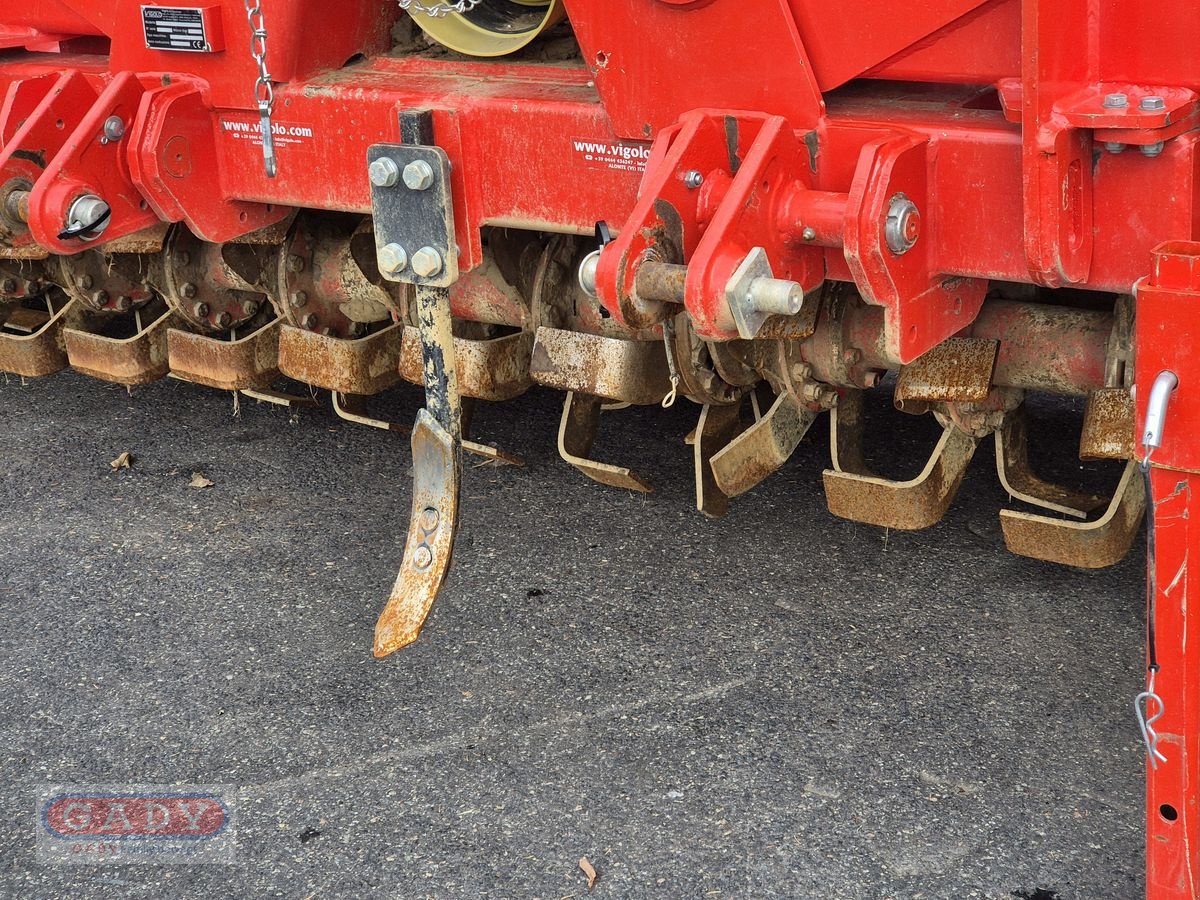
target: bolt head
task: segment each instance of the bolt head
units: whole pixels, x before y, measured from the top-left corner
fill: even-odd
[[[1165,101],[1163,97],[1159,96],[1148,96],[1141,99],[1138,107],[1143,111],[1161,111],[1165,109]]]
[[[699,170],[689,170],[684,175],[684,183],[687,188],[693,190],[698,188],[704,183],[704,176]]]
[[[90,290],[94,285],[94,280],[92,276],[88,274],[84,274],[78,278],[77,285],[84,290]]]
[[[444,266],[443,257],[436,248],[426,246],[420,249],[412,256],[412,267],[415,274],[423,278],[432,278],[441,272]]]
[[[801,235],[803,240],[807,242],[811,242],[815,240],[817,236],[816,230],[810,226],[806,226],[802,231]]]
[[[110,295],[105,289],[96,290],[92,295],[92,300],[94,304],[102,306],[108,303]]]
[[[915,203],[900,192],[891,199],[885,226],[885,240],[890,250],[897,255],[902,255],[910,250],[916,243],[919,237],[921,220],[919,211]]]
[[[414,564],[421,569],[429,568],[433,560],[433,555],[431,549],[424,545],[420,545],[415,551],[413,557]]]
[[[301,320],[302,327],[308,330],[314,330],[318,323],[318,319],[316,315],[310,313]]]
[[[113,115],[107,118],[103,128],[104,136],[111,141],[116,141],[121,139],[125,132],[125,124],[120,116]]]
[[[301,273],[305,268],[305,261],[303,257],[295,254],[288,255],[286,264],[287,270],[292,273]]]
[[[207,319],[210,312],[210,309],[207,303],[199,302],[193,305],[193,315],[198,319]]]
[[[1120,109],[1128,106],[1128,98],[1126,94],[1119,92],[1106,94],[1103,100],[1103,106],[1108,109]]]
[[[18,286],[16,280],[10,277],[0,280],[0,293],[11,294],[15,294]]]
[[[392,158],[384,157],[372,162],[369,167],[369,177],[373,186],[381,188],[390,188],[398,184],[400,177],[400,170],[398,164]]]
[[[421,527],[428,532],[432,531],[437,528],[440,518],[438,510],[434,508],[430,507],[423,510],[420,520]]]
[[[409,263],[407,252],[403,246],[394,242],[385,245],[378,250],[377,258],[381,272],[387,276],[396,276],[407,268]]]
[[[306,292],[302,290],[299,290],[292,293],[290,297],[290,303],[293,308],[299,309],[304,307],[308,301],[308,296]]]
[[[1162,153],[1165,146],[1165,142],[1159,141],[1152,144],[1140,146],[1140,149],[1143,155],[1148,158],[1153,158],[1158,156]]]
[[[425,191],[433,185],[435,176],[432,166],[424,160],[414,160],[406,165],[403,171],[403,180],[407,188],[416,191]]]
[[[249,317],[253,317],[258,311],[260,307],[257,301],[246,299],[242,305],[242,311],[244,316]]]
[[[198,292],[197,286],[193,283],[187,282],[180,286],[180,295],[184,298],[189,300],[195,298]]]
[[[133,304],[132,298],[127,295],[120,295],[115,302],[115,309],[120,312],[127,312],[132,308]]]
[[[222,311],[216,318],[216,324],[222,328],[229,328],[233,320],[231,314],[226,311]]]
[[[1105,147],[1111,154],[1118,154],[1124,151],[1126,144],[1119,142],[1111,141],[1103,143]]]

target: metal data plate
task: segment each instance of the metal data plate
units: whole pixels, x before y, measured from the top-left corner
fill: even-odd
[[[432,183],[424,190],[415,190],[407,187],[402,177],[391,187],[371,186],[373,215],[377,251],[390,244],[399,244],[407,253],[408,265],[401,271],[391,275],[381,264],[381,271],[387,280],[431,287],[448,287],[458,279],[458,249],[455,234],[453,206],[450,188],[450,162],[445,152],[436,146],[378,144],[368,149],[368,165],[382,158],[391,158],[402,173],[411,162],[425,161],[434,173]],[[414,272],[414,259],[422,248],[431,248],[441,255],[443,266],[434,276],[422,277]]]
[[[222,51],[224,47],[219,7],[211,5],[199,7],[183,7],[143,5],[141,9],[145,44],[148,49],[168,51],[212,53]]]

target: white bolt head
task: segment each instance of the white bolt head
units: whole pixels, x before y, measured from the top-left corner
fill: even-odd
[[[418,250],[412,257],[412,267],[415,274],[423,278],[432,278],[442,271],[444,264],[442,255],[435,248],[427,246]]]
[[[406,165],[403,172],[403,179],[405,184],[410,190],[419,191],[425,190],[432,186],[434,181],[434,170],[426,160],[414,160]]]
[[[1148,96],[1141,99],[1139,104],[1139,108],[1144,111],[1161,111],[1165,109],[1165,101],[1163,97],[1159,96]]]
[[[392,158],[384,157],[373,161],[369,167],[369,175],[371,183],[376,187],[385,188],[392,187],[399,183],[400,173],[398,164]]]
[[[378,250],[378,261],[381,272],[386,275],[397,275],[408,267],[408,256],[404,247],[396,243],[389,243]]]
[[[1106,94],[1103,100],[1103,105],[1105,108],[1116,109],[1125,108],[1128,104],[1128,98],[1126,94],[1118,92]]]

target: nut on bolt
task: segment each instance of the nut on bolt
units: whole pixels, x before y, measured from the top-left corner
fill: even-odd
[[[415,274],[423,278],[432,278],[442,271],[444,263],[441,253],[435,248],[427,246],[418,250],[412,257],[412,267]]]
[[[897,193],[890,201],[884,232],[885,240],[890,250],[897,255],[902,255],[912,249],[919,237],[921,224],[920,213],[915,203],[902,193]]]
[[[431,187],[434,182],[434,171],[431,165],[424,160],[414,160],[406,165],[403,171],[403,181],[410,190],[423,191]]]
[[[399,183],[400,171],[398,164],[392,159],[388,157],[383,157],[372,162],[369,167],[369,177],[372,185],[381,188],[388,188],[393,187]]]
[[[404,271],[408,265],[408,256],[404,247],[394,242],[385,245],[379,249],[377,256],[380,269],[384,275],[395,276]]]
[[[298,290],[291,294],[290,299],[290,303],[293,308],[299,309],[304,307],[308,301],[308,296],[306,291]]]
[[[207,319],[210,312],[210,309],[207,303],[201,302],[197,302],[193,307],[193,314],[198,319]]]
[[[698,170],[693,169],[686,172],[683,179],[686,187],[693,190],[698,188],[704,183],[704,175]]]

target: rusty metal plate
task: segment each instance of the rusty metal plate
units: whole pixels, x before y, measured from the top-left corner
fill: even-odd
[[[1079,454],[1082,459],[1133,459],[1135,439],[1134,404],[1129,391],[1123,388],[1104,388],[1089,393],[1087,401]]]
[[[946,427],[928,462],[916,478],[902,482],[875,476],[825,469],[823,478],[828,508],[831,513],[845,519],[901,530],[916,530],[932,526],[942,518],[960,485],[977,445],[976,439],[952,427]]]
[[[319,388],[346,394],[373,395],[400,382],[399,362],[403,337],[403,325],[394,324],[364,338],[353,340],[330,337],[283,324],[279,336],[278,367],[283,375]]]
[[[47,313],[31,317],[32,311],[19,308],[10,313],[0,333],[0,371],[24,377],[40,377],[58,372],[68,365],[68,361],[63,333],[67,327],[73,327],[82,321],[83,313],[81,306],[72,300],[51,316]],[[8,329],[16,329],[27,318],[28,333],[14,333]]]
[[[898,403],[915,400],[932,402],[941,401],[980,402],[986,398],[991,386],[999,345],[997,341],[972,338],[950,338],[926,352],[900,370],[895,391],[895,398]]]
[[[729,505],[729,497],[717,483],[711,464],[714,455],[724,450],[743,429],[739,404],[721,406],[705,404],[702,409],[698,424],[690,435],[693,452],[697,509],[710,518],[715,518],[725,515]]]
[[[488,401],[502,401],[512,399],[525,392],[533,384],[529,371],[534,342],[533,332],[520,332],[489,340],[452,339],[459,391],[465,396]],[[423,361],[419,329],[408,325],[404,330],[399,366],[400,376],[412,384],[424,384]]]
[[[101,380],[128,385],[146,384],[165,377],[169,370],[167,336],[170,328],[182,324],[176,314],[169,310],[130,338],[114,338],[75,328],[66,328],[63,333],[69,364],[78,372]]]
[[[1000,519],[1006,545],[1015,554],[1045,561],[1084,568],[1103,568],[1119,562],[1129,550],[1136,536],[1145,508],[1145,491],[1137,463],[1130,461],[1126,466],[1118,486],[1103,516],[1092,522],[1079,522],[1007,510],[1000,511]]]
[[[664,345],[658,341],[633,341],[540,327],[536,334],[530,372],[533,381],[560,390],[596,396],[615,401],[646,405],[660,402],[672,390]]]
[[[426,409],[420,409],[412,436],[414,488],[409,528],[402,565],[388,601],[376,625],[373,655],[384,657],[416,640],[449,569],[457,526],[461,461],[456,442]]]
[[[737,496],[751,489],[784,465],[791,456],[819,414],[811,411],[792,394],[786,392],[779,395],[766,413],[756,422],[712,457],[711,464],[717,485],[724,494],[730,497]]]
[[[603,484],[642,493],[651,493],[654,487],[629,469],[592,460],[590,454],[598,428],[601,411],[601,398],[568,392],[564,402],[558,437],[558,446],[560,457],[591,479]]]
[[[230,341],[172,328],[168,333],[168,359],[171,373],[191,382],[222,390],[235,391],[266,387],[278,376],[279,339],[282,320],[278,318],[245,337]]]

